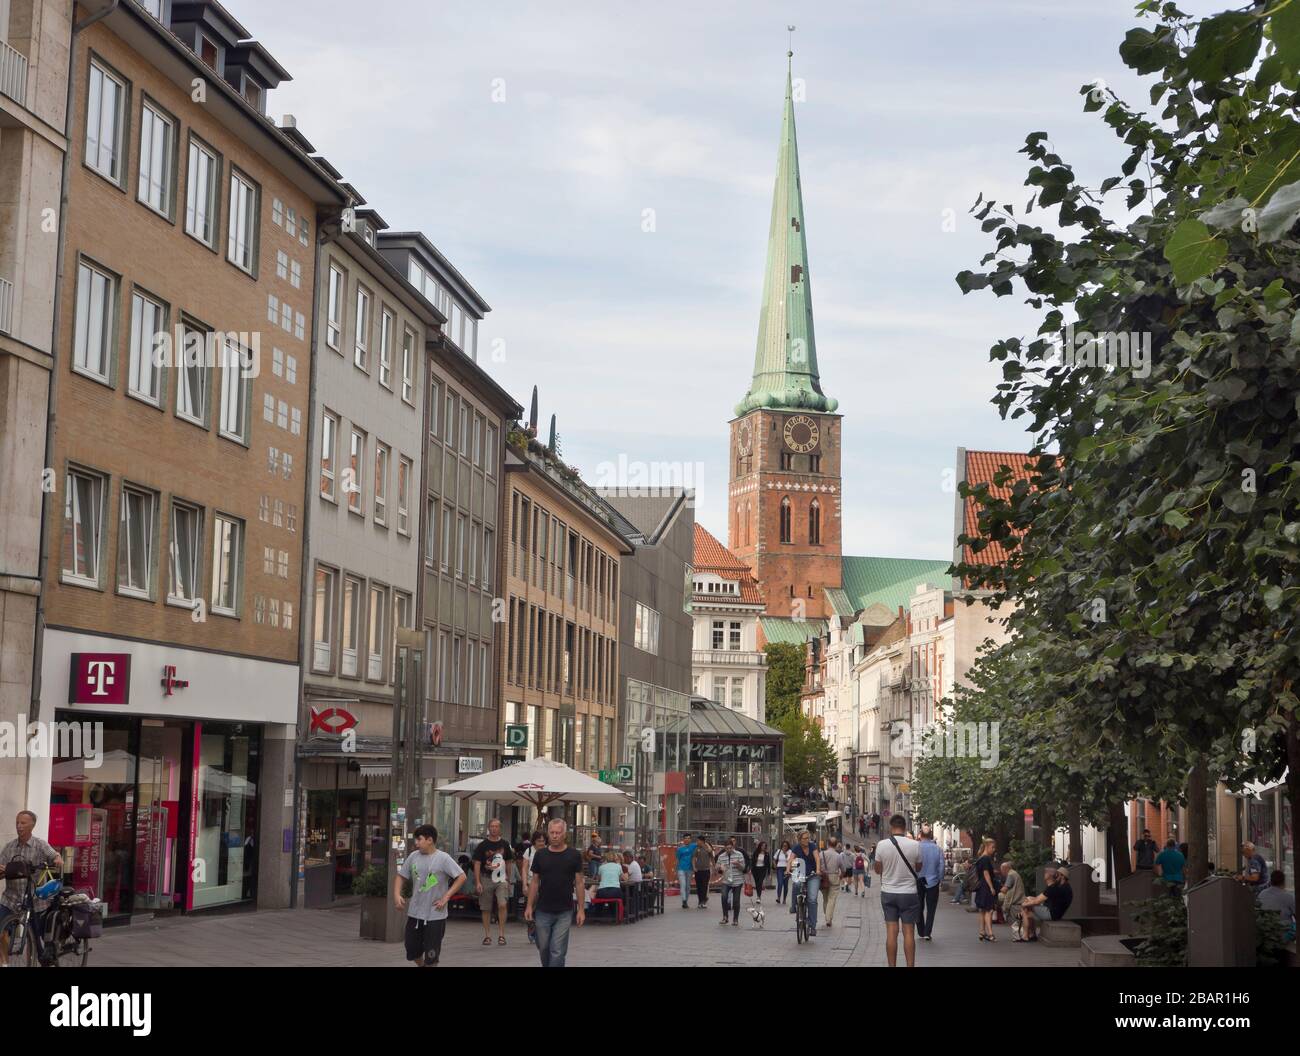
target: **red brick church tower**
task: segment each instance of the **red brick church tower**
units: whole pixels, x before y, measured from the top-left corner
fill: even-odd
[[[752,382],[731,423],[728,519],[729,549],[754,570],[769,615],[819,618],[831,615],[822,588],[841,587],[841,416],[834,413],[839,403],[822,392],[818,371],[791,81],[788,75]]]

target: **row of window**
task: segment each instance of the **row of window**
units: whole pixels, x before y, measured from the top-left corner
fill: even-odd
[[[437,633],[437,666],[430,666],[428,674],[428,696],[436,701],[481,708],[489,708],[495,698],[492,684],[491,643],[440,629]],[[434,631],[426,631],[426,655],[433,656]]]
[[[511,495],[511,573],[557,596],[563,596],[565,601],[608,621],[616,620],[618,588],[618,565],[616,559],[606,554],[530,497],[516,490]]]
[[[267,320],[273,325],[279,325],[284,332],[292,335],[299,340],[306,340],[306,317],[302,312],[295,309],[287,299],[282,300],[274,294],[268,294]]]
[[[426,568],[432,572],[436,566],[443,574],[452,574],[485,591],[492,589],[495,554],[495,534],[493,530],[454,508],[451,502],[430,497],[426,501],[425,558]]]
[[[368,374],[371,370],[371,350],[377,351],[379,383],[393,391],[394,343],[396,338],[397,320],[394,311],[381,301],[377,335],[375,331],[374,294],[358,282],[354,302],[351,350],[355,366]],[[344,345],[347,274],[339,264],[331,262],[328,271],[326,344],[340,355],[346,355]],[[402,399],[413,407],[419,336],[408,326],[402,326],[400,391]]]
[[[174,413],[177,417],[208,429],[213,372],[220,368],[219,435],[246,445],[249,440],[249,404],[254,367],[252,354],[235,333],[218,334],[183,315],[177,329],[178,347],[173,355],[176,389]],[[73,371],[115,389],[119,370],[117,344],[121,277],[84,257],[79,263],[74,324]],[[170,305],[142,289],[131,288],[126,391],[130,396],[165,410],[165,350],[170,340]]]
[[[781,471],[792,472],[806,472],[817,474],[821,473],[821,453],[804,455],[782,450],[779,454],[779,467]],[[753,454],[737,453],[736,476],[744,476],[753,470]]]
[[[127,189],[128,143],[131,84],[98,56],[90,56],[83,162],[86,166],[120,188]],[[175,223],[179,181],[180,121],[147,95],[141,92],[137,200],[169,222]],[[219,153],[190,130],[187,144],[184,231],[204,245],[218,251],[223,159]],[[226,238],[226,259],[237,268],[256,278],[261,188],[233,164],[229,167]]]
[[[203,507],[175,498],[169,499],[167,524],[161,524],[162,498],[157,491],[124,480],[121,486],[118,514],[116,590],[119,594],[156,602],[160,595],[159,572],[166,575],[166,602],[192,609],[201,597],[206,512]],[[67,471],[62,543],[62,582],[99,589],[107,588],[108,577],[105,560],[108,546],[110,476],[77,466]],[[212,510],[210,612],[238,618],[242,594],[244,531],[243,520]],[[160,538],[167,540],[165,572],[160,566]]]
[[[312,668],[313,672],[376,682],[394,683],[396,678],[396,627],[413,628],[414,608],[412,595],[336,568],[318,564],[314,573],[313,635]]]
[[[277,197],[273,197],[272,208],[272,222],[277,226],[282,227],[286,233],[291,239],[296,237],[303,247],[310,247],[310,222],[307,216],[298,217],[293,207],[287,206]]]
[[[323,499],[337,503],[337,490],[342,489],[349,512],[366,517],[365,500],[367,456],[366,452],[367,434],[354,426],[350,427],[346,468],[341,475],[337,472],[338,458],[337,445],[339,430],[339,415],[326,409],[322,413],[321,453],[319,493]],[[392,448],[375,438],[373,469],[370,497],[374,523],[385,529],[389,524],[389,482],[392,469]],[[396,465],[396,530],[403,535],[410,536],[410,493],[415,484],[413,459],[399,453]]]
[[[528,759],[542,756],[562,761],[580,770],[597,771],[601,769],[611,769],[616,765],[614,719],[593,715],[560,716],[558,709],[507,701],[506,708],[511,722],[528,725]]]
[[[821,543],[820,532],[820,505],[818,499],[812,498],[807,513],[807,534],[806,541],[815,546]],[[792,504],[790,498],[787,496],[782,498],[780,506],[780,543],[793,543],[792,520]],[[747,533],[751,530],[747,517],[741,521],[742,532]]]
[[[744,705],[744,686],[745,678],[741,676],[728,677],[716,675],[712,678],[712,694],[710,699],[722,704],[728,704],[734,709],[742,709]],[[697,696],[701,691],[702,676],[697,674],[693,676],[693,691]],[[728,696],[728,686],[730,686],[730,693]]]
[[[517,685],[604,703],[613,702],[616,674],[615,670],[616,642],[610,638],[566,620],[562,616],[512,596],[508,601],[507,681]]]
[[[477,320],[456,301],[431,273],[422,268],[412,254],[408,264],[408,281],[447,318],[441,329],[469,358],[477,360]]]
[[[449,387],[440,403],[441,385],[436,377],[431,377],[429,396],[429,435],[431,441],[443,441],[448,451],[455,452],[478,467],[484,468],[489,477],[495,476],[497,441],[498,430],[496,425],[486,419],[466,400],[460,397]],[[439,410],[441,406],[442,412],[442,430],[439,429]]]

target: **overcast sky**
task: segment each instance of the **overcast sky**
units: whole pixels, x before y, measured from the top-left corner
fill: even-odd
[[[952,556],[953,498],[943,485],[958,446],[1017,451],[1027,443],[1017,423],[1002,422],[989,400],[1000,377],[986,355],[993,341],[1034,328],[1018,299],[960,294],[953,277],[991,247],[966,212],[979,192],[1025,203],[1023,137],[1040,128],[1092,187],[1117,170],[1125,151],[1095,115],[1083,115],[1078,87],[1100,77],[1129,101],[1145,102],[1147,86],[1126,74],[1116,52],[1125,31],[1137,23],[1130,0],[904,0],[869,3],[430,3],[425,0],[314,0],[307,18],[300,0],[227,0],[227,4],[295,78],[269,95],[271,115],[296,114],[300,128],[395,229],[423,230],[493,306],[480,332],[480,362],[524,404],[538,383],[543,427],[557,413],[564,457],[594,483],[603,462],[674,463],[697,468],[697,519],[726,542],[727,423],[752,371],[785,78],[786,24],[794,23],[794,75],[806,84],[796,115],[821,380],[844,416],[844,551],[852,554],[943,559]],[[1201,14],[1228,4],[1195,0],[1181,6]],[[943,230],[948,209],[957,216],[955,232]]]

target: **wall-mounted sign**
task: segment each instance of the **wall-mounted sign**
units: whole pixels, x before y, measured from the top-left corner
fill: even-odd
[[[340,734],[356,726],[358,721],[354,714],[345,708],[337,706],[332,706],[319,710],[315,708],[311,708],[310,732],[318,731],[329,734]]]
[[[461,774],[483,773],[483,758],[475,756],[468,757],[464,756],[459,756],[457,762],[457,772]]]
[[[164,665],[161,683],[165,696],[172,696],[175,689],[189,688],[189,680],[176,678],[177,670],[175,665]]]
[[[502,766],[510,766],[519,764],[526,761],[526,757],[522,755],[502,755]]]
[[[766,816],[771,812],[763,808],[742,804],[739,809],[739,813],[740,817],[761,817]]]
[[[622,764],[617,767],[607,770],[603,769],[599,771],[599,780],[606,783],[615,784],[631,782],[633,777],[633,767],[629,764]]]
[[[751,762],[774,762],[777,758],[777,745],[769,743],[745,744],[700,742],[692,739],[689,758],[691,762],[720,760]]]
[[[79,704],[126,705],[129,701],[130,679],[130,655],[114,653],[71,653],[68,703]]]
[[[528,725],[516,724],[508,724],[505,728],[505,748],[510,749],[526,749],[528,745]]]

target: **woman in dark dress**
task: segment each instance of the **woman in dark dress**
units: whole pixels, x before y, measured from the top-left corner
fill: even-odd
[[[995,841],[986,837],[981,844],[980,855],[975,864],[975,868],[978,884],[975,894],[975,904],[979,912],[980,930],[979,937],[981,941],[996,942],[992,928],[992,916],[997,903],[996,888],[994,877],[996,866],[994,861]]]
[[[750,870],[752,875],[756,901],[761,902],[761,897],[764,889],[765,879],[772,866],[771,854],[765,841],[760,841],[757,846],[752,857]]]

